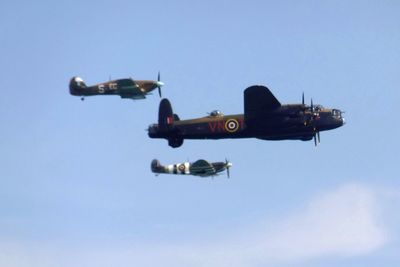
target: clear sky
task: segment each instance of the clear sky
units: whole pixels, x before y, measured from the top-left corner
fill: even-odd
[[[0,266],[14,267],[87,266],[235,266],[394,266],[400,262],[400,228],[399,135],[398,105],[400,96],[400,1],[70,1],[0,1],[0,88]],[[186,141],[181,148],[171,149],[165,140],[148,139],[146,127],[157,120],[159,98],[156,92],[145,100],[133,101],[116,97],[89,97],[83,102],[68,93],[68,83],[71,76],[80,75],[88,85],[114,78],[156,79],[158,70],[164,83],[163,95],[171,100],[174,110],[182,119],[202,116],[216,108],[227,114],[243,113],[243,90],[250,85],[261,84],[268,86],[282,103],[300,103],[303,91],[307,100],[344,110],[347,123],[344,127],[321,134],[321,145],[315,148],[313,142],[244,140]],[[149,169],[153,157],[166,164],[202,158],[212,161],[228,159],[233,162],[230,180],[224,175],[211,179],[166,175],[155,177]]]

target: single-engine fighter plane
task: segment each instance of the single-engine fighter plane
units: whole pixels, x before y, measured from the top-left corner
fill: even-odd
[[[165,84],[160,81],[160,73],[158,73],[158,77],[157,81],[149,80],[134,80],[131,78],[119,79],[97,84],[92,86],[87,86],[83,80],[79,77],[73,77],[70,81],[69,88],[70,94],[76,96],[80,96],[83,102],[85,96],[104,95],[118,95],[122,98],[139,99],[144,99],[146,95],[158,87],[158,93],[161,98],[161,87]]]
[[[150,138],[162,138],[167,139],[170,146],[174,148],[181,146],[184,139],[212,139],[235,138],[256,138],[264,140],[299,140],[306,141],[314,139],[315,145],[320,142],[320,132],[337,128],[343,125],[345,121],[340,110],[325,108],[320,105],[314,105],[311,99],[311,106],[304,104],[304,93],[301,104],[292,104],[282,105],[270,91],[267,87],[255,85],[248,88],[244,91],[244,114],[232,115],[224,115],[219,111],[213,111],[208,116],[200,118],[185,120],[180,120],[178,115],[174,114],[170,103],[168,99],[164,99],[160,102],[158,124],[149,125],[148,132]]]
[[[207,177],[219,175],[217,174],[226,170],[228,178],[230,177],[229,168],[232,167],[232,163],[227,160],[224,162],[216,162],[210,163],[205,160],[201,159],[194,162],[193,163],[187,162],[162,166],[158,160],[154,159],[151,163],[151,169],[153,173],[156,173],[156,175],[164,173],[167,174],[174,174],[191,175],[203,177]]]

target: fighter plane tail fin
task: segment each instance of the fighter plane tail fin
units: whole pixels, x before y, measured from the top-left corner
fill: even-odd
[[[161,100],[159,108],[159,115],[158,122],[160,130],[168,130],[173,124],[177,115],[173,113],[171,104],[167,98]]]
[[[70,81],[69,87],[70,93],[70,94],[75,95],[81,96],[82,95],[85,88],[87,87],[84,81],[79,77],[75,76]]]
[[[152,172],[156,173],[160,173],[163,168],[164,167],[160,164],[159,160],[155,159],[153,159],[151,163],[151,168]]]

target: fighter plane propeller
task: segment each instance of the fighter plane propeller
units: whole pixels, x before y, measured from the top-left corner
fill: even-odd
[[[157,80],[156,85],[157,83],[158,92],[161,99],[162,96],[161,92],[161,88],[164,84],[164,83],[160,81],[160,72],[158,72]]]
[[[232,163],[227,160],[227,158],[225,158],[225,165],[227,173],[227,177],[230,178],[230,170],[228,170],[232,167]]]
[[[104,95],[118,95],[122,98],[139,99],[144,99],[152,91],[157,88],[160,98],[161,96],[161,88],[164,84],[160,79],[160,72],[158,72],[157,81],[149,80],[133,80],[132,78],[128,78],[112,80],[111,79],[107,82],[96,84],[92,86],[87,86],[81,78],[76,76],[71,79],[69,86],[70,94],[76,96],[80,96],[83,101],[85,96]]]

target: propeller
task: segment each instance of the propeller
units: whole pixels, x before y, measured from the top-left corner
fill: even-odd
[[[315,127],[314,129],[314,133],[313,137],[315,146],[317,146],[320,142],[320,132],[315,130],[317,129]]]
[[[158,91],[160,98],[162,97],[161,90],[161,86],[165,85],[160,81],[160,71],[158,72],[157,81],[157,85]]]
[[[319,116],[319,113],[315,111],[315,109],[312,98],[311,99],[311,103],[310,107],[311,111],[311,118],[310,122],[314,124],[313,129],[313,137],[315,146],[317,146],[320,142],[320,134],[316,127],[314,123],[315,123],[315,119]]]
[[[304,119],[304,125],[310,125],[312,122],[314,118],[314,107],[312,97],[311,100],[310,111],[311,115],[308,117],[309,116],[305,116],[306,112],[308,109],[308,108],[305,104],[304,91],[302,94],[302,104],[304,109],[302,114]]]
[[[311,103],[310,107],[312,112],[314,113],[314,107],[312,97],[311,99]]]
[[[319,112],[320,110],[318,105],[316,106],[314,106],[312,98],[311,99],[311,103],[310,107],[312,118],[313,120],[318,117],[319,117]]]
[[[225,164],[227,172],[227,175],[229,179],[230,177],[230,173],[229,168],[232,167],[232,163],[227,160],[227,158],[225,158]]]

